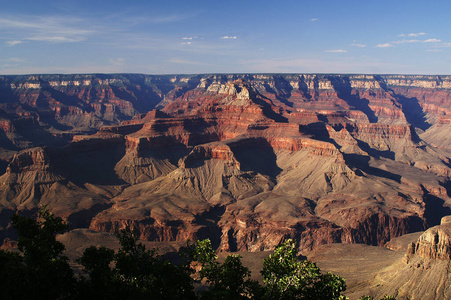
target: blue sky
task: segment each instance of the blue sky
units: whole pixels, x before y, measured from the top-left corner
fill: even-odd
[[[386,0],[374,1],[335,0],[283,1],[254,0],[204,1],[154,1],[46,0],[42,1],[34,0],[9,1],[0,0],[0,74],[71,73],[113,73],[126,72],[151,74],[202,73],[358,73],[451,74],[451,1]]]

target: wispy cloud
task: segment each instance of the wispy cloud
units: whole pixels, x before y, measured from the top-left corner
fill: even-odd
[[[417,43],[421,42],[420,40],[416,39],[402,39],[404,40],[393,41],[390,43],[395,44],[400,44],[413,43]]]
[[[439,49],[428,49],[425,51],[430,52],[440,52],[443,50]]]
[[[125,59],[120,57],[118,58],[113,58],[109,59],[110,64],[114,66],[124,66],[126,63]]]
[[[442,43],[432,46],[435,47],[446,48],[451,47],[451,43],[447,42],[448,43]]]
[[[26,61],[22,60],[24,59],[13,57],[5,59],[0,59],[0,62],[18,63],[22,63]]]
[[[390,43],[382,43],[384,44],[379,44],[375,47],[382,48],[386,48],[395,47]]]
[[[26,38],[26,40],[33,41],[47,42],[56,43],[61,43],[68,42],[70,43],[75,42],[79,42],[85,40],[85,38],[83,37],[76,37],[70,38],[72,37],[58,36],[35,36],[37,37]]]
[[[16,73],[18,72],[8,72],[8,70],[15,70],[22,67],[24,65],[25,61],[25,60],[19,58],[13,57],[9,58],[4,59],[0,58],[0,72],[11,73],[9,74]]]
[[[394,45],[410,44],[423,43],[439,43],[442,41],[439,39],[432,38],[432,39],[421,40],[417,39],[404,39],[400,40],[392,41],[391,42],[377,45],[377,47],[382,48],[394,47]]]
[[[422,41],[425,43],[437,43],[441,42],[441,40],[439,39],[432,38],[434,39],[429,39]]]
[[[183,42],[179,43],[182,45],[192,45],[195,39],[196,40],[203,40],[204,38],[197,36],[185,36],[187,37],[182,37]]]
[[[363,48],[367,46],[366,44],[362,44],[358,43],[354,40],[355,41],[351,44],[349,45],[353,47],[358,47]]]
[[[5,43],[9,46],[13,46],[23,43],[23,41],[15,40],[11,40],[13,41],[8,41]]]
[[[0,16],[0,32],[5,36],[9,36],[14,37],[12,41],[6,43],[11,46],[21,43],[19,42],[24,40],[35,41],[40,41],[56,43],[67,42],[77,42],[85,40],[88,36],[93,34],[95,31],[93,24],[87,24],[87,22],[79,18],[47,16],[33,16],[9,17]]]
[[[416,37],[425,35],[428,34],[423,32],[419,32],[417,33],[401,34],[398,35],[401,37]]]
[[[221,39],[237,39],[237,36],[222,36]]]
[[[317,18],[311,18],[310,21],[313,22],[320,20]]]
[[[86,21],[78,18],[66,17],[42,16],[36,17],[24,16],[25,21],[21,19],[0,17],[0,25],[4,28],[13,29],[29,29],[33,32],[40,31],[44,30],[53,33],[73,35],[83,35],[92,33],[95,30],[89,29],[84,29],[82,25]]]
[[[333,49],[331,50],[325,50],[325,52],[332,53],[347,53],[348,51],[344,49]]]

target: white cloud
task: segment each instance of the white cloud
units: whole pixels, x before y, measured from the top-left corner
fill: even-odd
[[[34,41],[47,42],[55,43],[68,42],[79,42],[85,40],[85,38],[83,37],[73,37],[73,38],[62,36],[35,36],[37,37],[26,38],[26,40]]]
[[[325,52],[332,53],[346,53],[349,51],[342,49],[333,49],[331,50],[325,50]]]
[[[312,22],[314,22],[320,20],[316,18],[313,18],[309,20]]]
[[[388,43],[379,44],[375,47],[382,48],[386,48],[393,47],[396,45],[408,44],[423,43],[439,43],[443,40],[432,38],[430,39],[423,40],[415,39],[405,39],[394,41],[392,41]],[[423,33],[419,32],[421,33],[409,34],[407,36],[412,36],[424,35],[427,33]],[[443,45],[447,44],[445,42],[444,44],[433,46],[436,47],[444,47]],[[406,36],[405,34],[401,35],[399,36]],[[355,43],[351,45],[351,46],[355,44]]]
[[[437,43],[442,41],[439,39],[428,39],[423,41],[425,43]]]
[[[411,37],[416,37],[426,35],[426,33],[422,32],[418,32],[420,33],[410,33],[406,36]]]
[[[193,43],[190,41],[188,42],[182,42],[181,45],[190,45]]]
[[[419,33],[415,33],[403,34],[399,34],[400,37],[416,37],[425,35],[428,33],[420,32]]]
[[[222,36],[221,39],[237,39],[237,36]]]
[[[385,43],[383,44],[379,44],[375,47],[381,48],[385,48],[394,47],[391,43]]]
[[[185,37],[182,37],[182,40],[185,40],[190,41],[200,39],[200,40],[204,39],[204,38],[196,36],[189,36]]]
[[[6,44],[9,46],[15,46],[15,45],[23,43],[23,41],[15,40],[11,41],[7,41]]]
[[[433,38],[433,39],[420,40],[416,39],[405,39],[394,41],[388,42],[390,43],[380,44],[376,46],[382,48],[387,47],[393,47],[393,45],[409,44],[420,43],[437,43],[441,42],[441,40]]]
[[[417,43],[421,41],[416,39],[412,39],[406,40],[408,39],[402,39],[404,40],[393,41],[390,43],[394,44],[398,44],[413,43]]]
[[[350,46],[363,48],[367,46],[366,44],[355,43],[357,42],[355,41],[351,44],[350,45]]]

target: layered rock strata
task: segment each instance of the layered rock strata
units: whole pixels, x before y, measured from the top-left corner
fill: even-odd
[[[95,231],[115,232],[128,226],[139,231],[141,239],[160,241],[177,241],[210,237],[221,250],[270,250],[287,237],[295,239],[300,250],[307,250],[326,243],[365,243],[379,246],[394,237],[435,226],[443,215],[450,214],[450,144],[444,138],[450,108],[451,76],[296,75],[227,75],[155,76],[123,74],[119,75],[60,75],[4,76],[0,78],[1,114],[0,137],[8,165],[0,179],[1,206],[5,216],[17,211],[31,213],[43,203],[77,227],[87,227]],[[49,147],[27,148],[39,145],[38,140]]]

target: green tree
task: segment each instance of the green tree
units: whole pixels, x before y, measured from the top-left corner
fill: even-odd
[[[74,294],[76,281],[72,270],[69,265],[67,257],[61,254],[65,249],[64,245],[56,240],[56,234],[68,230],[68,225],[60,218],[55,216],[46,209],[46,207],[42,207],[37,214],[37,219],[28,218],[15,214],[11,219],[13,227],[19,235],[18,246],[19,253],[10,253],[3,251],[0,254],[0,279],[8,275],[19,279],[12,283],[1,280],[0,285],[0,290],[6,294],[1,299],[22,299],[32,298],[39,299],[66,299],[71,298]]]
[[[24,287],[23,281],[26,276],[26,269],[23,263],[23,256],[18,253],[14,253],[2,250],[0,250],[0,299],[4,300],[21,299],[28,293],[23,289]]]
[[[307,260],[299,261],[296,255],[297,251],[293,240],[289,239],[275,249],[274,253],[264,260],[262,274],[265,286],[265,293],[264,297],[267,299],[322,299],[326,300],[341,299],[341,293],[347,289],[344,280],[339,276],[330,273],[322,274],[319,268],[313,263]]]
[[[255,290],[258,286],[258,283],[250,279],[250,273],[249,269],[243,266],[239,255],[234,254],[227,256],[223,264],[219,263],[215,252],[212,247],[210,239],[196,242],[195,247],[193,260],[198,262],[201,267],[199,274],[200,279],[205,279],[207,284],[209,285],[209,289],[201,293],[201,299],[253,299]]]
[[[115,255],[113,250],[103,247],[97,248],[92,246],[86,249],[81,257],[78,261],[82,264],[89,277],[82,285],[84,286],[81,299],[90,296],[97,295],[96,298],[105,299],[195,299],[194,290],[189,272],[186,272],[185,266],[173,264],[158,254],[155,249],[147,250],[143,244],[138,242],[138,238],[136,233],[127,228],[121,231],[117,236],[119,240],[121,247]],[[115,266],[112,270],[110,266],[111,262],[114,262]]]
[[[94,299],[119,299],[120,283],[116,282],[114,277],[114,273],[110,266],[114,258],[114,250],[104,247],[99,247],[91,246],[86,248],[81,257],[76,261],[84,267],[84,271],[90,276],[88,281],[84,277],[80,277],[78,284],[78,294],[80,299],[85,299],[89,298]]]
[[[114,250],[107,248],[102,246],[98,248],[94,246],[90,246],[84,250],[82,257],[77,260],[84,268],[85,271],[88,272],[91,280],[95,285],[104,285],[110,281],[113,277],[113,272],[110,265],[114,258]]]

